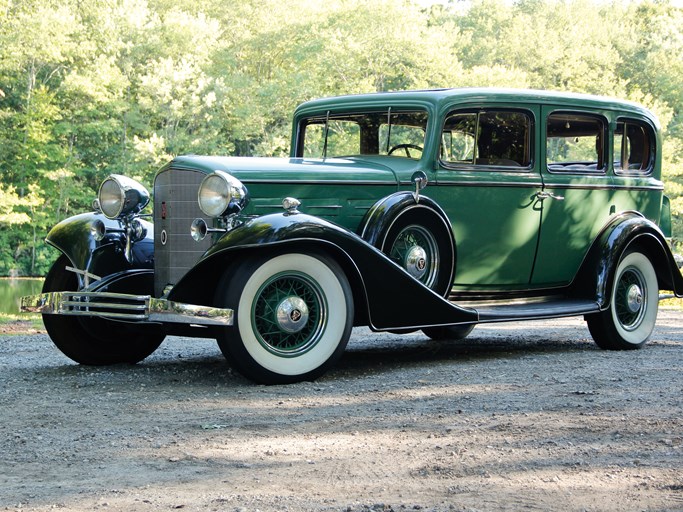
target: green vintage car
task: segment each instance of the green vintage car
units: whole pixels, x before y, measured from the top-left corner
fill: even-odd
[[[47,277],[42,295],[24,298],[24,310],[41,312],[50,338],[67,356],[80,363],[97,365],[140,361],[155,350],[167,334],[215,338],[229,362],[246,376],[261,383],[283,383],[314,379],[324,373],[343,353],[353,326],[367,326],[376,331],[408,332],[421,329],[431,339],[463,339],[477,323],[584,315],[595,342],[604,349],[635,349],[645,344],[655,325],[660,288],[683,296],[683,279],[666,240],[670,234],[670,210],[661,179],[661,139],[659,121],[646,109],[628,102],[591,96],[537,91],[488,89],[452,89],[345,96],[305,102],[294,113],[290,158],[177,157],[157,172],[153,192],[153,224],[143,212],[151,196],[142,184],[116,174],[103,181],[92,212],[66,219],[51,230],[46,241],[62,252]]]

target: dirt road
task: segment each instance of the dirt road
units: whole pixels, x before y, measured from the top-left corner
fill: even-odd
[[[139,365],[102,368],[79,367],[62,356],[44,335],[0,336],[0,510],[123,510],[130,511],[195,510],[240,511],[485,510],[683,510],[683,313],[663,310],[651,342],[640,352],[604,352],[595,347],[581,319],[477,327],[465,342],[433,342],[418,333],[402,336],[355,330],[347,352],[338,367],[317,382],[275,387],[256,386],[230,371],[213,341],[169,338],[155,354]]]

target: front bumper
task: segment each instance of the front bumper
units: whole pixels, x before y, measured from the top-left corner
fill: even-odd
[[[233,310],[181,303],[152,297],[148,295],[135,295],[99,292],[50,292],[36,295],[21,297],[21,311],[49,314],[105,318],[124,321],[150,323],[177,323],[212,326],[233,326]]]

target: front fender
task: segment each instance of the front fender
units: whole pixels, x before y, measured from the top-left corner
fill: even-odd
[[[197,303],[197,293],[206,293],[226,269],[244,259],[285,250],[297,252],[324,251],[337,260],[345,271],[352,285],[357,308],[361,307],[366,310],[357,314],[375,330],[422,327],[476,322],[479,318],[475,311],[455,306],[416,280],[382,253],[355,234],[325,220],[305,214],[277,213],[253,219],[223,236],[177,284],[169,294],[169,299],[182,301],[193,300]]]
[[[683,278],[662,232],[657,225],[635,212],[625,212],[612,219],[593,243],[573,284],[573,292],[580,297],[595,298],[601,309],[606,309],[609,305],[615,270],[624,252],[632,247],[636,247],[647,255],[655,268],[660,288],[673,290],[677,296],[683,296]]]
[[[132,262],[128,262],[124,256],[125,238],[123,233],[114,231],[106,234],[100,242],[96,240],[91,231],[91,227],[96,220],[102,221],[107,230],[120,230],[124,227],[120,221],[109,219],[100,213],[90,212],[67,218],[53,227],[46,237],[46,241],[68,257],[72,265],[77,269],[84,270],[96,275],[103,276],[133,268],[153,268],[153,225],[148,222],[141,220],[146,230],[146,237],[133,245],[133,257]]]

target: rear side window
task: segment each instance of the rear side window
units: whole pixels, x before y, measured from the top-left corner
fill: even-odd
[[[636,120],[626,119],[619,119],[614,134],[614,154],[613,163],[614,169],[617,174],[647,174],[651,172],[654,159],[654,136],[651,126]]]
[[[605,168],[605,146],[606,122],[600,117],[581,114],[567,113],[555,113],[548,116],[547,125],[547,136],[546,157],[548,168],[551,172],[593,172],[603,172]]]
[[[464,165],[527,168],[531,165],[531,117],[527,113],[515,111],[458,111],[450,114],[446,119],[442,132],[441,162],[448,166]]]

